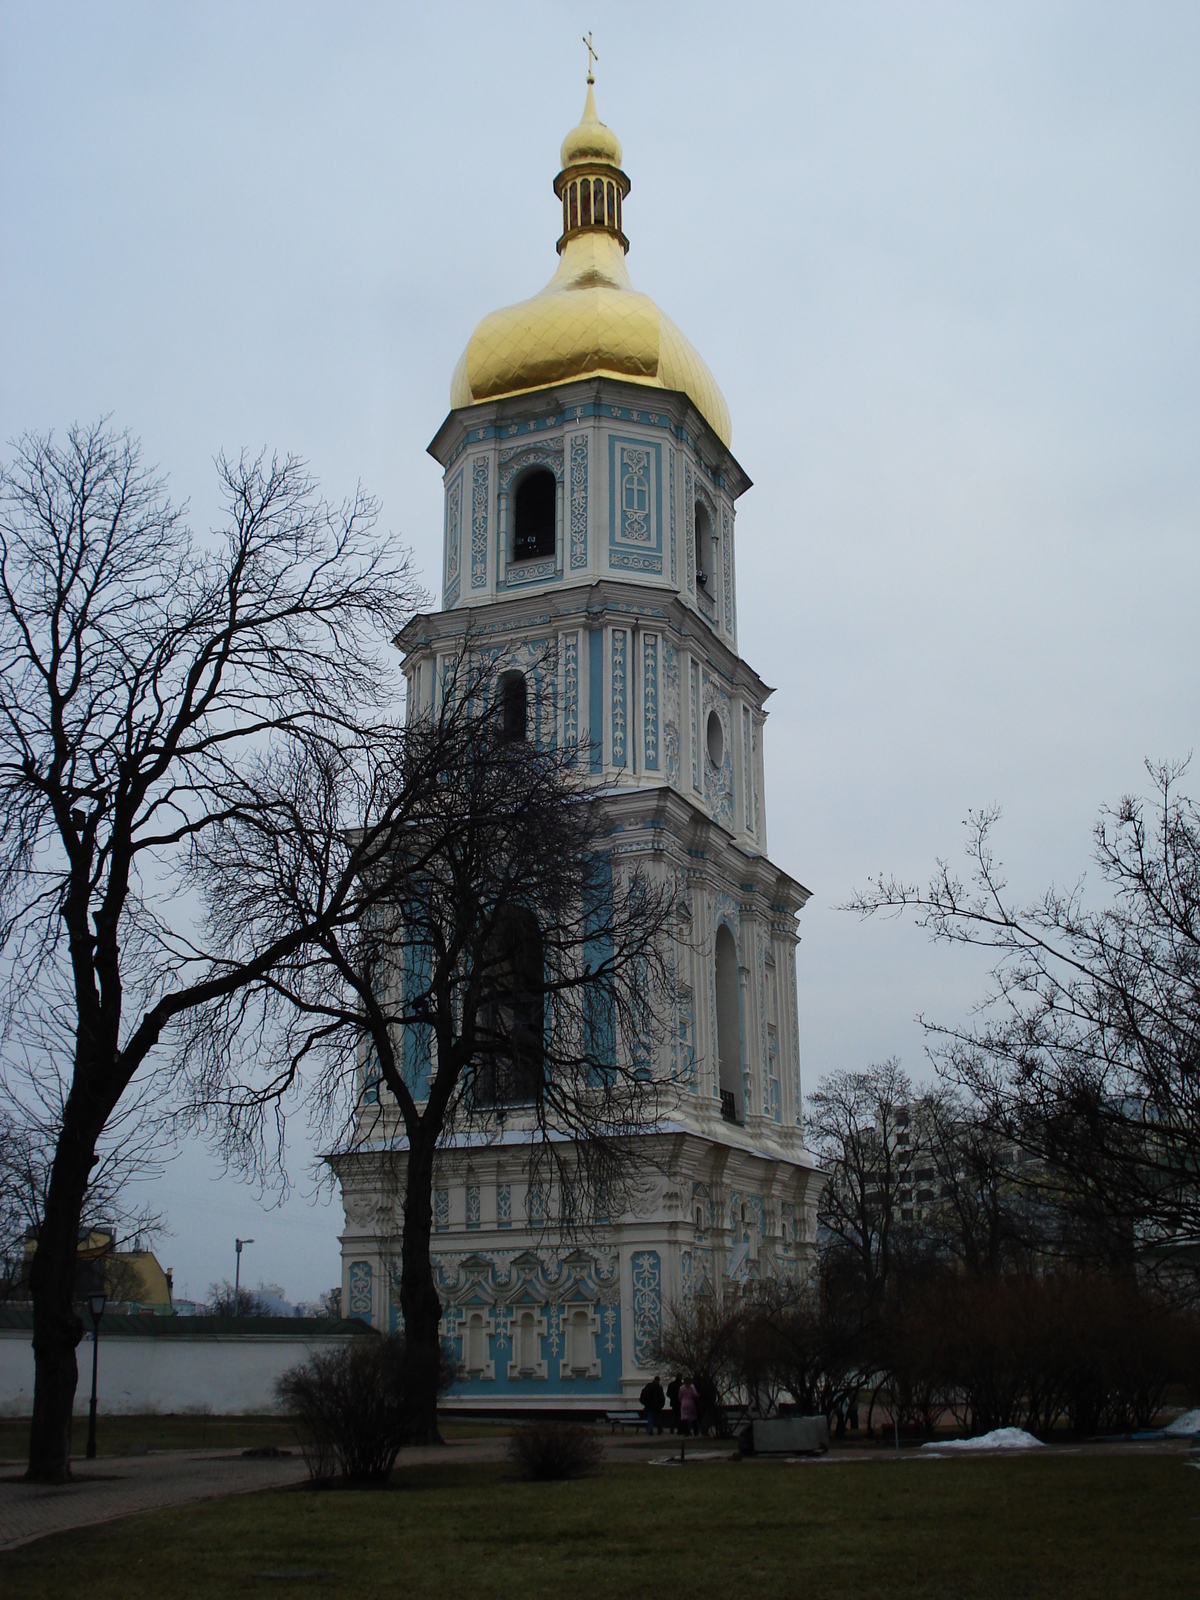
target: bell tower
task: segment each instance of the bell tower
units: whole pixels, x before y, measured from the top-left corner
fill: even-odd
[[[610,1220],[572,1258],[581,1305],[565,1301],[567,1262],[540,1230],[539,1198],[522,1185],[519,1117],[486,1148],[444,1153],[434,1202],[439,1291],[461,1372],[453,1397],[475,1406],[589,1405],[638,1393],[667,1304],[703,1292],[719,1296],[748,1277],[797,1276],[809,1267],[819,1178],[803,1141],[796,975],[797,920],[809,892],[769,861],[763,759],[768,687],[738,652],[735,507],[751,482],[732,452],[732,421],[724,397],[699,353],[650,297],[635,290],[627,271],[626,209],[631,190],[618,137],[598,119],[590,70],[583,116],[563,141],[553,191],[562,212],[556,271],[538,295],[485,317],[471,335],[451,379],[450,411],[429,447],[444,476],[442,609],[413,619],[399,636],[411,707],[430,708],[468,631],[495,651],[525,735],[574,752],[614,818],[613,871],[628,856],[675,881],[680,911],[677,1013],[669,1019],[658,1069],[681,1087],[668,1126],[647,1135],[648,1196],[644,1213]],[[345,1294],[365,1282],[375,1322],[395,1325],[388,1242],[372,1230],[366,1189],[346,1194]],[[525,1274],[529,1314],[518,1335],[541,1354],[525,1366],[512,1360],[513,1273]],[[566,1316],[583,1362],[566,1362]]]

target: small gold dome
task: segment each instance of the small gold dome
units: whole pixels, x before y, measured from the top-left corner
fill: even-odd
[[[563,168],[553,184],[564,208],[559,266],[547,286],[532,299],[490,314],[478,325],[457,365],[451,382],[451,407],[456,410],[482,401],[520,394],[583,377],[604,376],[686,394],[727,449],[732,441],[732,424],[728,406],[709,369],[694,347],[649,297],[632,289],[624,258],[629,245],[621,228],[623,202],[631,185],[620,168],[621,142],[598,120],[590,81],[582,120],[562,143]]]
[[[599,162],[620,168],[622,159],[622,148],[619,140],[613,132],[600,122],[596,111],[592,87],[589,81],[583,115],[580,122],[564,139],[560,152],[561,165],[564,169],[582,162]]]

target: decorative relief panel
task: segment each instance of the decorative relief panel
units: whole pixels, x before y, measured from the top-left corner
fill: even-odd
[[[481,1203],[480,1188],[478,1184],[468,1184],[466,1191],[466,1225],[468,1229],[479,1229],[481,1216]]]
[[[633,1359],[636,1367],[645,1371],[651,1366],[662,1323],[662,1293],[660,1257],[658,1251],[637,1251],[632,1256],[634,1339]]]
[[[449,1193],[447,1188],[439,1187],[434,1190],[433,1218],[435,1231],[447,1231],[449,1227]]]
[[[789,983],[788,996],[788,1006],[792,1027],[792,1060],[790,1066],[790,1073],[793,1089],[792,1095],[795,1125],[799,1127],[802,1123],[802,1109],[800,1083],[800,1056],[796,988],[797,980],[795,947],[788,950]]]
[[[742,732],[742,801],[745,831],[754,834],[754,807],[752,745],[753,739],[751,710],[744,705],[741,710]]]
[[[502,494],[507,495],[516,476],[532,465],[546,466],[552,472],[560,486],[564,480],[564,453],[563,438],[557,438],[540,440],[534,443],[513,446],[500,451],[499,489]]]
[[[658,673],[658,635],[646,633],[643,637],[643,715],[644,737],[644,766],[646,771],[658,772],[659,767],[659,696]]]
[[[668,782],[677,788],[680,783],[680,697],[678,651],[664,635],[662,648],[663,668],[662,713],[663,727],[662,744]]]
[[[564,656],[563,705],[564,747],[569,754],[577,750],[579,734],[579,636],[576,631],[564,636],[563,652]]]
[[[492,1380],[499,1374],[525,1390],[599,1380],[614,1383],[620,1376],[620,1303],[618,1258],[613,1250],[590,1252],[577,1249],[561,1254],[540,1250],[474,1252],[466,1255],[436,1254],[431,1258],[438,1292],[443,1304],[442,1332],[455,1360],[460,1388]]]
[[[499,1183],[496,1190],[497,1210],[497,1226],[501,1229],[507,1229],[511,1227],[512,1221],[512,1208],[511,1187],[510,1183]]]
[[[663,570],[661,495],[661,445],[611,434],[609,441],[609,570],[661,575]]]
[[[615,768],[625,766],[627,757],[627,630],[613,628],[611,636],[611,735],[612,763]]]
[[[685,460],[684,475],[685,484],[684,507],[684,534],[687,592],[694,597],[696,592],[695,569],[694,504],[694,483],[691,465]]]
[[[463,474],[461,469],[448,487],[446,498],[443,609],[450,609],[457,603],[460,585],[461,529]]]
[[[570,566],[572,570],[586,569],[588,563],[587,540],[588,496],[588,436],[584,434],[572,435],[570,447]]]
[[[690,663],[689,705],[691,760],[691,779],[693,791],[702,794],[702,754],[700,746],[700,709],[701,689],[699,665],[693,658]]]
[[[348,1316],[370,1320],[372,1315],[373,1283],[373,1271],[371,1262],[359,1260],[351,1262],[349,1266],[349,1293]]]
[[[694,1016],[694,996],[689,988],[682,993],[679,1000],[678,1019],[678,1049],[679,1053],[678,1074],[681,1081],[694,1090],[696,1086],[696,1062]]]
[[[765,1112],[769,1107],[770,1091],[769,1087],[770,1071],[767,1019],[767,988],[766,949],[761,929],[755,928],[755,941],[758,953],[757,972],[759,1028],[759,1057],[762,1080],[762,1105]]]
[[[676,497],[675,450],[668,448],[668,481],[670,548],[670,580],[673,587],[677,587],[677,512]]]
[[[489,460],[485,455],[473,459],[472,469],[471,590],[485,589],[487,581],[488,514],[489,484]]]
[[[724,629],[727,635],[732,637],[734,633],[731,520],[728,509],[722,506],[722,546]]]

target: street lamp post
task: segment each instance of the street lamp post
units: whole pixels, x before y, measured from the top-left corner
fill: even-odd
[[[86,1451],[86,1458],[90,1460],[96,1458],[97,1375],[99,1324],[105,1308],[106,1294],[101,1290],[88,1296],[88,1305],[93,1324],[93,1363],[88,1436]]]
[[[244,1246],[255,1242],[253,1238],[235,1238],[235,1245],[236,1254],[234,1315],[238,1315],[239,1305],[240,1279],[240,1258]]]

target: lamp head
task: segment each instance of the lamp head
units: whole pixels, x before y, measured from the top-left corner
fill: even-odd
[[[106,1302],[106,1294],[102,1291],[89,1294],[88,1300],[89,1310],[94,1323],[98,1324],[103,1314]]]

